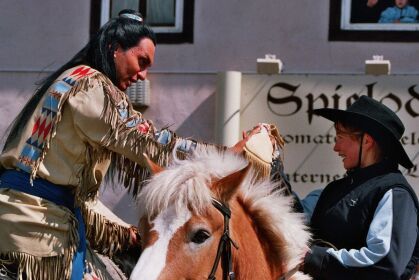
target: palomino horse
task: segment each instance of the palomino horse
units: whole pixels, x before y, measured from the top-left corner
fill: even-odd
[[[191,159],[176,162],[164,170],[150,161],[153,177],[139,195],[139,203],[142,209],[140,224],[143,246],[143,252],[132,273],[130,279],[164,280],[181,279],[279,279],[312,279],[300,272],[286,273],[296,268],[306,250],[309,236],[301,215],[291,211],[291,199],[275,189],[275,185],[269,181],[257,182],[246,161],[236,154],[207,151],[195,154]]]

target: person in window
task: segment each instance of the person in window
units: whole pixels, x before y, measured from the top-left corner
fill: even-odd
[[[105,266],[91,249],[112,256],[134,247],[139,248],[136,228],[122,222],[100,203],[93,203],[98,194],[99,187],[107,173],[111,178],[116,177],[135,194],[148,175],[144,153],[154,161],[166,166],[175,153],[180,157],[197,149],[207,148],[208,144],[179,137],[168,129],[158,130],[138,112],[134,110],[124,91],[134,82],[145,79],[149,68],[153,64],[156,42],[155,35],[149,27],[143,24],[142,15],[132,10],[123,10],[101,28],[85,47],[68,62],[48,77],[25,106],[12,124],[0,157],[1,172],[0,181],[0,270],[12,278],[37,279],[112,279]],[[261,128],[258,127],[235,145],[230,151],[241,153],[247,140]],[[219,146],[220,153],[227,148]]]
[[[334,150],[342,159],[343,165],[347,172],[346,177],[331,183],[325,187],[318,200],[313,213],[310,224],[313,234],[313,245],[304,258],[303,270],[315,279],[409,279],[415,270],[418,257],[418,202],[416,194],[398,169],[399,164],[408,169],[414,167],[399,140],[404,132],[404,127],[397,115],[386,106],[367,96],[362,96],[346,110],[331,109],[327,108],[315,110],[315,114],[327,118],[335,123],[336,139]]]
[[[392,0],[371,0],[363,1],[357,0],[359,1],[351,1],[351,10],[350,15],[351,13],[350,22],[353,23],[377,23],[380,17],[381,12],[390,6],[392,6]]]
[[[410,5],[408,0],[395,0],[394,6],[386,9],[382,12],[380,16],[379,23],[417,23],[418,10],[414,7]]]

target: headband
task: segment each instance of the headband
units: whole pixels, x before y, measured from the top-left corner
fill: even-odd
[[[123,17],[132,19],[137,21],[141,23],[143,23],[143,18],[137,15],[128,13],[123,13],[125,14],[121,14],[120,17]]]

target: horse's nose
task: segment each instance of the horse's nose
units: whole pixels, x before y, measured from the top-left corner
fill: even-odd
[[[131,272],[130,280],[161,280],[160,275],[163,270],[165,266],[166,256],[162,251],[166,251],[161,249],[159,245],[160,244],[156,243],[154,245],[147,248],[143,251],[140,258],[134,268],[132,274]]]

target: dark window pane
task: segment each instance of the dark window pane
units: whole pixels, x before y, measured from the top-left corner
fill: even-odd
[[[147,1],[146,23],[152,26],[175,26],[176,16],[176,0],[153,0],[151,1]]]
[[[125,1],[117,0],[113,0],[115,1],[111,1],[111,17],[116,17],[121,10],[126,9],[132,9],[138,11],[139,7],[139,0],[123,0]]]

